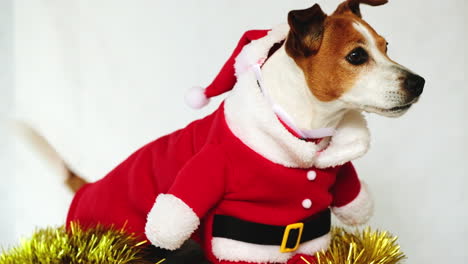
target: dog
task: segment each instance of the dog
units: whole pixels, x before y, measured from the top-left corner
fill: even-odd
[[[191,123],[187,127],[155,140],[138,150],[101,180],[90,184],[68,169],[67,184],[76,192],[66,222],[78,221],[85,226],[97,223],[124,227],[129,231],[146,238],[152,245],[169,251],[179,249],[190,237],[201,244],[208,260],[213,263],[295,263],[303,259],[313,261],[315,252],[326,249],[330,240],[330,213],[333,212],[344,224],[357,225],[365,223],[372,214],[372,200],[365,184],[360,181],[351,161],[365,154],[369,146],[369,132],[361,112],[368,112],[390,117],[402,116],[418,100],[423,91],[426,80],[392,60],[387,55],[387,41],[362,19],[359,5],[364,4],[376,6],[385,4],[388,0],[347,0],[338,6],[333,15],[326,15],[318,4],[303,10],[294,10],[288,13],[288,23],[269,30],[248,31],[241,39],[235,51],[213,83],[205,89],[194,89],[186,100],[193,106],[202,107],[212,97],[232,89],[230,94],[216,111],[204,118]]]

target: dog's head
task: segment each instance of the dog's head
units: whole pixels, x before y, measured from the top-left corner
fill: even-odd
[[[293,58],[298,66],[303,70],[308,86],[315,97],[322,102],[339,102],[344,110],[349,109],[358,109],[387,116],[399,116],[406,112],[418,99],[422,92],[425,80],[389,58],[387,54],[387,41],[381,36],[366,22],[362,18],[359,6],[361,3],[375,6],[385,4],[388,0],[347,0],[339,6],[332,15],[327,16],[317,3],[309,9],[291,11],[288,16],[290,31],[285,44],[285,49],[289,56]]]

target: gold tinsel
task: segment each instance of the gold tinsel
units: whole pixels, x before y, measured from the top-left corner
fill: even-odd
[[[113,264],[138,264],[157,263],[170,264],[163,259],[153,255],[142,246],[147,241],[139,241],[135,236],[125,233],[123,229],[105,228],[101,226],[84,230],[72,222],[69,232],[64,227],[54,228],[48,228],[36,231],[30,239],[23,240],[19,246],[3,252],[0,256],[0,264],[65,264],[102,264],[106,263]],[[349,232],[342,228],[333,228],[332,233],[332,241],[328,250],[316,254],[317,262],[312,264],[399,264],[405,257],[396,242],[397,238],[386,232],[374,231],[369,228],[362,231]],[[305,259],[304,264],[309,264]]]
[[[329,249],[326,251],[316,253],[317,260],[317,264],[399,264],[405,257],[396,241],[397,237],[393,236],[387,232],[383,231],[374,231],[368,228],[362,231],[349,232],[342,228],[334,228],[332,231],[332,240]]]
[[[154,263],[145,260],[146,254],[145,250],[140,246],[147,241],[138,241],[135,236],[125,233],[123,229],[107,228],[100,226],[84,230],[75,223],[71,223],[69,232],[63,227],[42,229],[35,232],[31,238],[21,241],[20,245],[7,251],[0,255],[0,264],[65,264],[139,264]]]

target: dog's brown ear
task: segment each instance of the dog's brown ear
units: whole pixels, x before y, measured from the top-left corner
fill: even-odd
[[[385,4],[389,1],[387,0],[348,0],[339,5],[334,14],[342,14],[347,12],[351,12],[357,16],[362,17],[360,9],[360,4],[365,4],[373,6],[377,6]]]
[[[290,31],[285,46],[286,50],[290,56],[299,57],[307,57],[316,53],[320,47],[324,28],[324,22],[327,16],[322,10],[318,4],[315,5],[307,9],[290,11],[288,15],[288,22],[290,27]]]

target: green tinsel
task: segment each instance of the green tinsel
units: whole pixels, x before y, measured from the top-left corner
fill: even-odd
[[[64,227],[42,229],[35,232],[32,237],[21,241],[20,245],[5,252],[0,257],[0,264],[65,264],[139,264],[154,263],[145,260],[146,256],[144,249],[140,246],[147,241],[138,241],[135,236],[127,234],[122,229],[106,228],[102,226],[96,226],[85,231],[73,222],[68,233]]]
[[[147,242],[139,240],[134,236],[125,233],[123,229],[106,228],[101,226],[84,230],[77,225],[72,223],[69,232],[63,227],[42,229],[35,232],[31,238],[22,241],[19,246],[3,252],[0,256],[0,264],[105,264],[156,264],[172,264],[161,257],[155,256],[143,245]],[[374,231],[369,228],[362,231],[349,232],[341,228],[333,228],[332,233],[332,240],[329,250],[317,253],[317,263],[310,263],[304,259],[304,264],[399,264],[405,258],[396,242],[397,238],[386,232]]]

